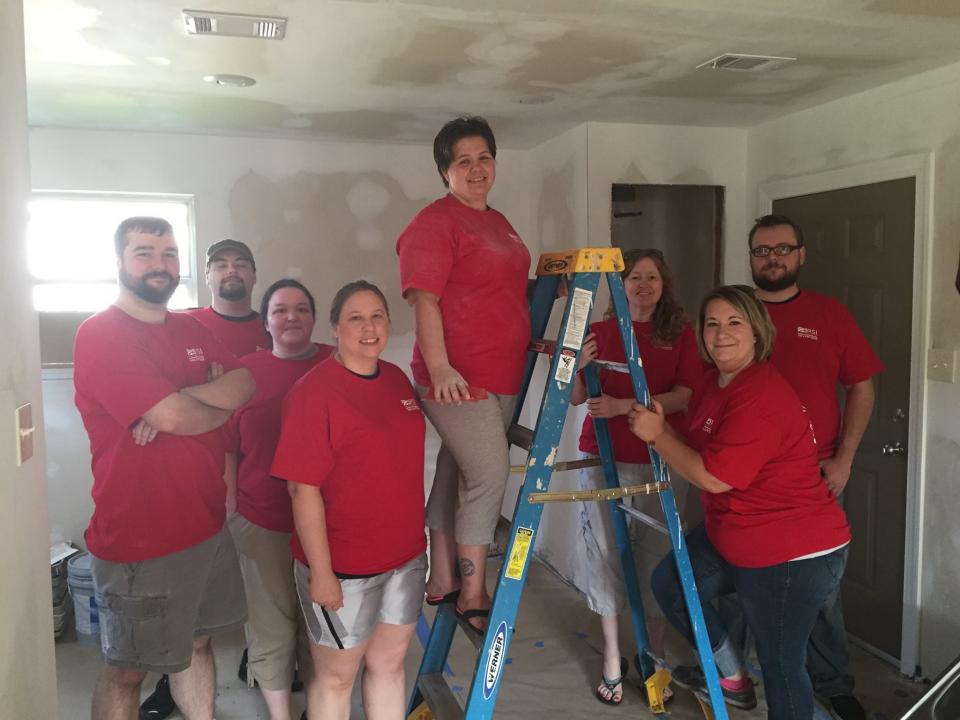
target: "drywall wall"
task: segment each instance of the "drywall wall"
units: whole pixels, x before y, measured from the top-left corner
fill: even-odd
[[[5,310],[0,317],[0,332],[6,340],[0,347],[0,537],[4,551],[0,555],[0,667],[0,716],[14,718],[55,718],[57,714],[56,677],[54,665],[52,607],[47,524],[47,494],[44,467],[45,446],[42,421],[37,318],[31,307],[25,245],[26,203],[30,187],[27,137],[22,4],[18,2],[0,3],[0,88],[3,98],[3,110],[0,114],[0,245],[4,255],[0,267],[0,303]],[[14,418],[15,407],[30,402],[34,425],[34,456],[18,467]]]
[[[929,302],[929,347],[952,351],[960,346],[960,296],[954,286],[960,247],[960,207],[953,198],[960,179],[960,65],[953,65],[761,125],[749,131],[748,148],[749,208],[758,209],[756,190],[764,182],[854,166],[898,156],[933,151],[935,164],[932,237],[928,249],[930,261]],[[927,381],[927,452],[923,499],[920,664],[924,675],[933,677],[960,653],[960,525],[960,495],[957,491],[960,472],[960,384]],[[746,253],[741,250],[728,263],[746,266]]]
[[[311,289],[317,300],[316,340],[329,341],[328,312],[333,293],[344,283],[362,276],[382,286],[392,309],[392,337],[385,357],[407,369],[413,342],[413,318],[400,296],[394,241],[397,235],[419,209],[445,192],[429,147],[373,144],[343,144],[217,136],[33,128],[29,137],[34,189],[182,193],[194,195],[199,263],[208,244],[228,236],[248,243],[257,257],[258,291],[282,276],[297,277]],[[58,441],[50,444],[50,522],[77,543],[91,513],[89,451],[72,400],[70,372],[48,372],[44,379],[48,428]],[[498,176],[489,200],[509,218],[536,257],[540,250],[527,193],[528,173],[525,153],[503,151],[498,154]],[[431,433],[427,449],[429,482],[438,441]],[[209,304],[209,293],[201,281],[199,304]],[[202,275],[202,263],[192,270]]]

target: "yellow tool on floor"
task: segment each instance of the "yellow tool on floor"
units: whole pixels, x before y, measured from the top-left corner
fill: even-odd
[[[423,702],[409,714],[407,720],[435,720],[435,717],[425,701]]]

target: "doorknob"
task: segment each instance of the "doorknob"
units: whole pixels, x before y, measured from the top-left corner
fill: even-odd
[[[892,444],[884,444],[882,447],[882,454],[886,456],[899,455],[904,455],[906,451],[905,446],[904,448],[899,441]]]

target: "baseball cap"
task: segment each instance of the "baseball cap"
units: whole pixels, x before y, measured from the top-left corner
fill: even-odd
[[[224,239],[209,246],[206,253],[207,259],[207,266],[220,252],[227,251],[231,251],[236,253],[250,262],[254,269],[256,269],[255,260],[251,251],[245,243],[231,239]]]

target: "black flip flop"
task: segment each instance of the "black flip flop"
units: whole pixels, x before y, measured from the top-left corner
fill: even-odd
[[[438,606],[444,604],[455,602],[458,599],[460,592],[459,588],[442,596],[434,596],[427,594],[425,597],[426,604],[430,606]]]
[[[490,609],[472,609],[462,610],[458,607],[455,607],[454,611],[457,618],[479,635],[486,633],[486,628],[481,630],[468,621],[475,618],[489,619]]]
[[[614,700],[615,688],[622,685],[629,668],[629,664],[626,658],[621,657],[620,672],[620,676],[613,680],[608,680],[601,671],[601,680],[603,685],[609,690],[611,694],[610,698],[605,698],[600,692],[599,687],[595,691],[596,698],[605,704],[610,705],[620,705],[623,699],[623,690],[621,686],[620,699]]]

